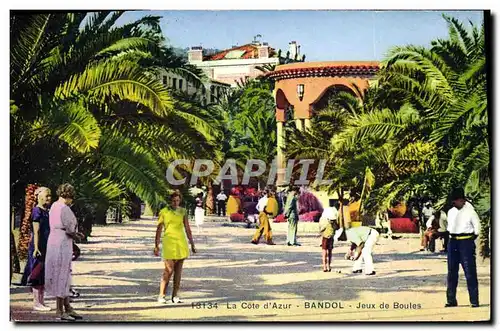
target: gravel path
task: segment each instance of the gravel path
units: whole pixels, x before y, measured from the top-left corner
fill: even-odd
[[[346,242],[336,246],[333,252],[333,270],[329,273],[322,272],[320,242],[315,233],[298,233],[302,247],[289,247],[284,245],[286,234],[284,227],[276,227],[274,234],[276,246],[252,245],[250,239],[255,230],[216,222],[206,223],[199,235],[193,227],[198,252],[185,262],[180,296],[184,301],[180,304],[161,305],[156,302],[158,287],[163,265],[160,259],[152,254],[155,226],[155,220],[143,219],[139,221],[94,228],[89,244],[81,244],[82,255],[73,265],[73,284],[82,295],[72,303],[83,316],[85,321],[457,321],[485,321],[490,319],[490,263],[478,260],[481,308],[469,308],[465,279],[461,269],[457,298],[460,306],[456,308],[444,308],[446,285],[446,255],[418,252],[419,240],[415,238],[403,238],[396,240],[380,239],[374,251],[374,258],[377,276],[351,275],[351,262],[342,259],[347,247]],[[11,319],[17,321],[55,321],[55,312],[41,313],[31,311],[31,295],[26,287],[11,286]],[[55,309],[55,301],[49,298],[47,304]],[[13,281],[18,282],[17,274]]]

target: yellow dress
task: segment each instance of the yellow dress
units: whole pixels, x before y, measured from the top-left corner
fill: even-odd
[[[162,258],[165,260],[178,260],[187,258],[189,255],[189,249],[183,220],[186,213],[185,209],[180,207],[176,210],[166,207],[160,211],[159,215],[158,224],[163,223],[164,229],[162,244]]]

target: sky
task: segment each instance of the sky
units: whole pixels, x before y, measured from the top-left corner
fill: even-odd
[[[288,50],[288,43],[294,39],[301,47],[301,53],[306,55],[306,61],[331,61],[382,60],[391,47],[410,44],[428,46],[433,39],[447,37],[447,23],[442,17],[443,13],[457,18],[468,26],[468,19],[475,24],[481,24],[484,12],[478,11],[304,11],[293,10],[269,11],[180,11],[170,10],[168,11],[142,11],[125,13],[117,23],[126,23],[147,15],[162,16],[161,22],[162,30],[170,45],[182,48],[201,45],[205,48],[227,49],[235,45],[241,45],[251,42],[257,34],[262,35],[261,41],[268,42],[270,46],[276,49]]]

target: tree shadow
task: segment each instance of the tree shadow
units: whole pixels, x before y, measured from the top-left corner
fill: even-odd
[[[122,316],[115,316],[118,310],[124,312],[128,321],[165,321],[165,319],[146,318],[135,312],[163,309],[174,312],[176,308],[191,307],[192,302],[217,302],[221,304],[249,301],[285,301],[291,299],[299,299],[305,301],[354,301],[359,299],[361,292],[371,291],[375,294],[396,293],[402,291],[433,294],[440,293],[445,297],[446,283],[446,266],[440,274],[433,271],[426,275],[410,276],[401,274],[428,270],[425,262],[421,269],[414,267],[406,269],[400,267],[392,269],[386,267],[374,276],[351,274],[352,262],[343,259],[344,244],[334,250],[332,268],[342,268],[343,274],[321,272],[321,255],[319,246],[316,253],[285,246],[255,246],[249,243],[251,230],[229,236],[211,237],[207,233],[207,246],[197,254],[191,256],[184,265],[181,293],[185,300],[184,304],[162,306],[156,302],[162,267],[161,259],[153,256],[151,246],[154,234],[154,224],[146,226],[152,236],[132,238],[117,236],[99,236],[103,243],[124,248],[101,247],[93,248],[83,245],[80,261],[100,264],[124,262],[117,270],[97,270],[73,273],[76,281],[78,277],[93,278],[97,282],[105,280],[107,285],[75,284],[82,296],[74,301],[75,307],[85,315],[86,320],[99,321],[124,321]],[[410,261],[424,260],[435,265],[436,261],[445,261],[445,256],[430,254],[418,254],[410,252],[377,253],[375,249],[374,257],[375,265],[397,261]],[[203,317],[203,321],[245,321],[252,318],[247,315],[234,315]],[[11,288],[11,295],[29,292],[27,287]],[[481,285],[490,285],[490,278],[479,274]],[[158,268],[145,267],[139,263],[158,262]],[[126,307],[114,308],[107,305],[130,303]],[[301,236],[305,240],[311,240],[317,236],[312,234]],[[126,249],[132,244],[146,246],[142,248]],[[461,277],[459,286],[465,286],[465,280]],[[278,235],[276,240],[284,240],[285,235]],[[274,317],[278,314],[269,314],[264,317]],[[19,298],[10,302],[24,301]],[[286,299],[277,299],[277,294]],[[106,258],[97,260],[97,256]],[[126,255],[126,260],[120,257]]]

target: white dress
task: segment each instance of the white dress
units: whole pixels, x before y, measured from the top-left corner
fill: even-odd
[[[202,206],[203,201],[199,198],[196,199],[195,218],[195,224],[198,226],[202,225],[204,222],[204,215],[205,211]]]

